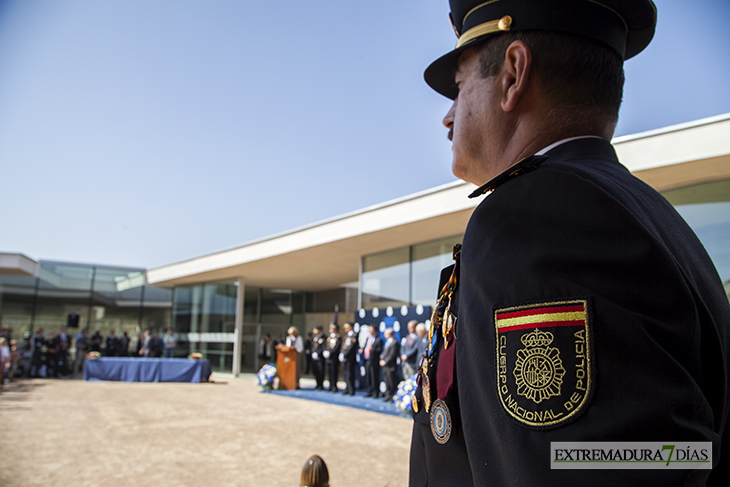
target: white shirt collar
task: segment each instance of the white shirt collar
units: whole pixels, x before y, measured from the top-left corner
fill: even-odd
[[[539,151],[534,154],[537,155],[543,155],[552,149],[567,142],[580,139],[590,138],[594,138],[603,139],[597,136],[591,135],[585,136],[579,136],[567,138],[561,140],[553,143]]]

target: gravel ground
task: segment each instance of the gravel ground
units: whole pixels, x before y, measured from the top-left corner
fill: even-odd
[[[235,379],[212,376],[215,382],[206,384],[91,382],[76,380],[23,380],[7,385],[0,395],[0,487],[29,486],[156,486],[298,486],[301,468],[311,454],[317,453],[327,461],[332,487],[357,486],[407,486],[408,460],[411,426],[409,419],[311,401],[259,393],[253,375]]]

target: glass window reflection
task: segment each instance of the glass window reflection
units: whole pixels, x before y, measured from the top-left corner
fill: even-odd
[[[412,299],[411,305],[434,305],[437,298],[439,278],[441,270],[453,263],[452,252],[454,244],[461,243],[462,236],[456,236],[414,246],[412,253],[411,291]]]
[[[713,261],[724,284],[727,291],[730,286],[730,180],[724,180],[700,184],[663,193],[687,222],[697,235]]]
[[[409,292],[410,270],[410,248],[406,247],[364,257],[362,261],[361,289],[362,301],[362,307],[367,308],[408,305],[410,298]]]

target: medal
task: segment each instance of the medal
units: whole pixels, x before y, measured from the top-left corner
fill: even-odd
[[[434,436],[440,444],[447,443],[451,433],[451,418],[448,408],[444,402],[453,384],[454,356],[455,330],[456,319],[451,312],[453,295],[457,287],[457,279],[461,244],[456,244],[453,249],[454,267],[448,280],[442,287],[435,307],[432,314],[428,335],[428,347],[426,356],[422,360],[420,375],[425,412],[431,413],[431,428]],[[432,390],[432,386],[429,373],[437,358],[441,353],[447,357],[443,364],[439,360],[439,365],[433,378],[436,382],[436,390]],[[439,339],[443,339],[444,347],[440,354],[438,344]],[[432,403],[435,395],[436,401]]]
[[[444,340],[444,349],[448,348],[449,344],[448,338],[454,325],[454,318],[451,312],[451,295],[449,295],[449,303],[446,309],[444,318],[442,326],[442,336]]]
[[[423,380],[422,389],[424,404],[424,408],[427,413],[430,411],[431,403],[431,386],[430,381],[427,374],[423,374]]]
[[[418,407],[418,400],[415,394],[414,394],[411,401],[412,409],[414,413],[418,413],[419,408]]]
[[[452,429],[452,425],[451,416],[448,408],[444,401],[438,399],[434,402],[430,417],[430,424],[432,433],[436,441],[440,444],[444,444],[449,441]]]

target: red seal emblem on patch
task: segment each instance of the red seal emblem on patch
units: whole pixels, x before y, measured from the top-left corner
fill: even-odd
[[[546,427],[557,426],[576,416],[586,407],[591,391],[592,378],[591,343],[587,301],[574,301],[547,303],[500,309],[495,312],[496,339],[497,385],[500,400],[506,412],[521,423],[535,427]]]

